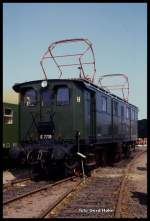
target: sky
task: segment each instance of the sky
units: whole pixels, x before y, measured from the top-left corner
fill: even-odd
[[[51,43],[59,40],[73,38],[85,38],[91,40],[96,59],[96,76],[97,80],[102,74],[111,74],[122,73],[128,75],[130,88],[129,93],[129,102],[135,105],[139,108],[138,119],[147,118],[147,3],[3,3],[3,91],[11,89],[14,84],[34,80],[38,80],[43,78],[43,73],[40,64],[40,59]],[[47,78],[56,78],[56,73],[51,72]]]

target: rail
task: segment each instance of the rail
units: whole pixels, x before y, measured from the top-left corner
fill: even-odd
[[[42,212],[38,217],[39,218],[45,218],[52,210],[66,198],[70,195],[68,194],[70,194],[75,191],[78,186],[84,181],[82,179],[77,185],[70,190],[69,190],[65,193],[52,205],[49,206],[45,209],[46,210]]]
[[[43,190],[45,190],[59,184],[67,181],[72,179],[76,177],[77,176],[71,176],[73,177],[66,178],[56,182],[52,184],[45,185],[44,187],[41,187],[35,190],[29,191],[29,192],[13,198],[5,201],[4,200],[3,205],[6,205],[17,200],[19,200],[30,195],[34,194]]]
[[[16,184],[23,183],[32,179],[31,177],[27,177],[29,178],[20,179],[16,179],[12,180],[9,182],[5,184],[3,184],[3,188],[5,189],[10,187]]]

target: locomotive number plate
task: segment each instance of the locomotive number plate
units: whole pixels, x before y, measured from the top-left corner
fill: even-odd
[[[44,135],[40,135],[40,139],[52,139],[52,135],[51,134],[47,135],[48,134]]]

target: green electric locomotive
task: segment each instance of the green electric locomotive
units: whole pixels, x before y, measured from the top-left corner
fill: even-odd
[[[11,153],[12,156],[27,162],[32,165],[36,170],[51,174],[56,170],[62,171],[66,174],[70,174],[75,173],[81,169],[81,158],[83,158],[84,166],[89,169],[102,164],[111,160],[118,160],[122,153],[128,155],[132,147],[135,147],[135,143],[137,138],[137,130],[138,108],[127,101],[125,97],[121,98],[113,94],[101,85],[96,84],[94,80],[96,70],[95,67],[95,60],[92,45],[87,39],[69,39],[61,41],[55,42],[51,44],[41,60],[41,65],[46,79],[14,84],[13,89],[20,95],[19,106],[19,137],[20,143],[19,148],[12,148]],[[58,44],[81,42],[86,46],[82,53],[59,55],[53,55],[53,50]],[[47,60],[51,57],[61,73],[58,79],[48,79],[44,68],[43,61]],[[77,66],[79,73],[79,78],[62,79],[62,68],[68,66],[73,66]],[[78,57],[78,63],[70,64],[63,64],[59,65],[57,59],[67,57]],[[91,75],[84,71],[89,64],[94,69]],[[90,56],[90,61],[84,60],[85,53],[91,53]]]

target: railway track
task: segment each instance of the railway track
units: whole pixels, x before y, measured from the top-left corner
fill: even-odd
[[[20,218],[24,217],[28,218],[39,217],[44,217],[47,212],[52,208],[56,206],[59,202],[75,189],[75,186],[79,185],[82,181],[81,179],[77,178],[74,176],[58,181],[54,183],[43,186],[42,187],[21,195],[10,199],[3,202],[3,210],[4,218],[10,218],[8,217],[15,218]],[[42,202],[42,206],[37,202]],[[35,204],[39,205],[38,206],[37,209]],[[48,198],[45,200],[46,196]],[[44,209],[47,208],[46,210]]]
[[[17,179],[12,182],[11,182],[4,187],[3,188],[3,203],[5,204],[10,201],[10,202],[18,198],[18,200],[21,196],[25,195],[24,196],[30,192],[37,190],[40,188],[49,184],[51,184],[55,181],[38,180],[37,180],[33,178],[27,178],[23,179]]]
[[[69,196],[69,194],[70,194],[74,191],[76,191],[77,187],[84,181],[82,180],[81,179],[79,183],[78,181],[78,184],[74,187],[69,190],[64,194],[60,197],[58,199],[54,204],[48,206],[38,217],[39,218],[46,218],[46,217],[53,209],[57,207],[57,205],[58,205],[65,199],[67,199],[65,198]]]
[[[128,164],[125,169],[119,169],[113,173],[108,168],[107,173],[109,170],[110,174],[103,173],[98,176],[97,175],[93,176],[87,180],[87,185],[80,191],[76,193],[74,198],[63,208],[54,208],[54,211],[49,212],[49,216],[47,212],[46,218],[52,218],[50,217],[61,218],[121,218],[121,207],[124,189],[128,175],[133,164],[140,156],[146,152],[146,149],[136,155]]]
[[[126,168],[120,169],[112,168],[115,172],[105,170],[104,174],[92,175],[92,177],[88,178],[84,184],[84,186],[80,191],[77,187],[82,183],[83,179],[79,179],[74,176],[54,183],[55,184],[49,184],[35,190],[29,192],[20,196],[8,200],[3,203],[4,209],[4,216],[7,217],[7,212],[8,210],[10,215],[9,207],[11,204],[11,208],[13,208],[13,202],[17,206],[16,202],[20,203],[21,200],[26,200],[27,196],[31,198],[24,204],[34,204],[34,202],[31,202],[33,196],[43,191],[48,192],[51,190],[51,193],[55,194],[62,188],[66,187],[71,180],[75,180],[75,185],[71,185],[64,191],[59,191],[61,192],[58,197],[53,200],[49,198],[49,200],[41,210],[37,209],[39,213],[32,214],[28,214],[27,218],[35,217],[38,218],[50,218],[54,217],[61,218],[107,218],[120,218],[121,214],[120,213],[123,194],[125,182],[127,180],[128,174],[135,160],[142,154],[146,152],[146,150],[138,153],[128,164]],[[19,216],[23,211],[21,213],[17,211],[12,213],[12,217],[16,217],[18,218],[23,216]],[[23,204],[19,211],[23,210]],[[62,203],[66,201],[67,199],[69,203]],[[110,175],[105,173],[109,171]],[[61,203],[64,206],[61,209]],[[59,185],[63,184],[63,187],[59,186]],[[57,187],[54,191],[53,187]],[[70,203],[69,201],[69,197],[71,198]],[[41,201],[44,205],[44,201]]]
[[[45,185],[37,189],[30,191],[29,192],[16,197],[14,197],[10,199],[3,202],[3,205],[6,205],[17,200],[21,199],[25,197],[41,191],[44,190],[45,190],[61,183],[72,179],[76,177],[74,176],[72,177],[70,179],[70,177],[56,182],[51,184]],[[11,186],[12,185],[25,182],[26,181],[30,180],[30,178],[25,178],[27,179],[16,180],[16,182],[12,182]]]

